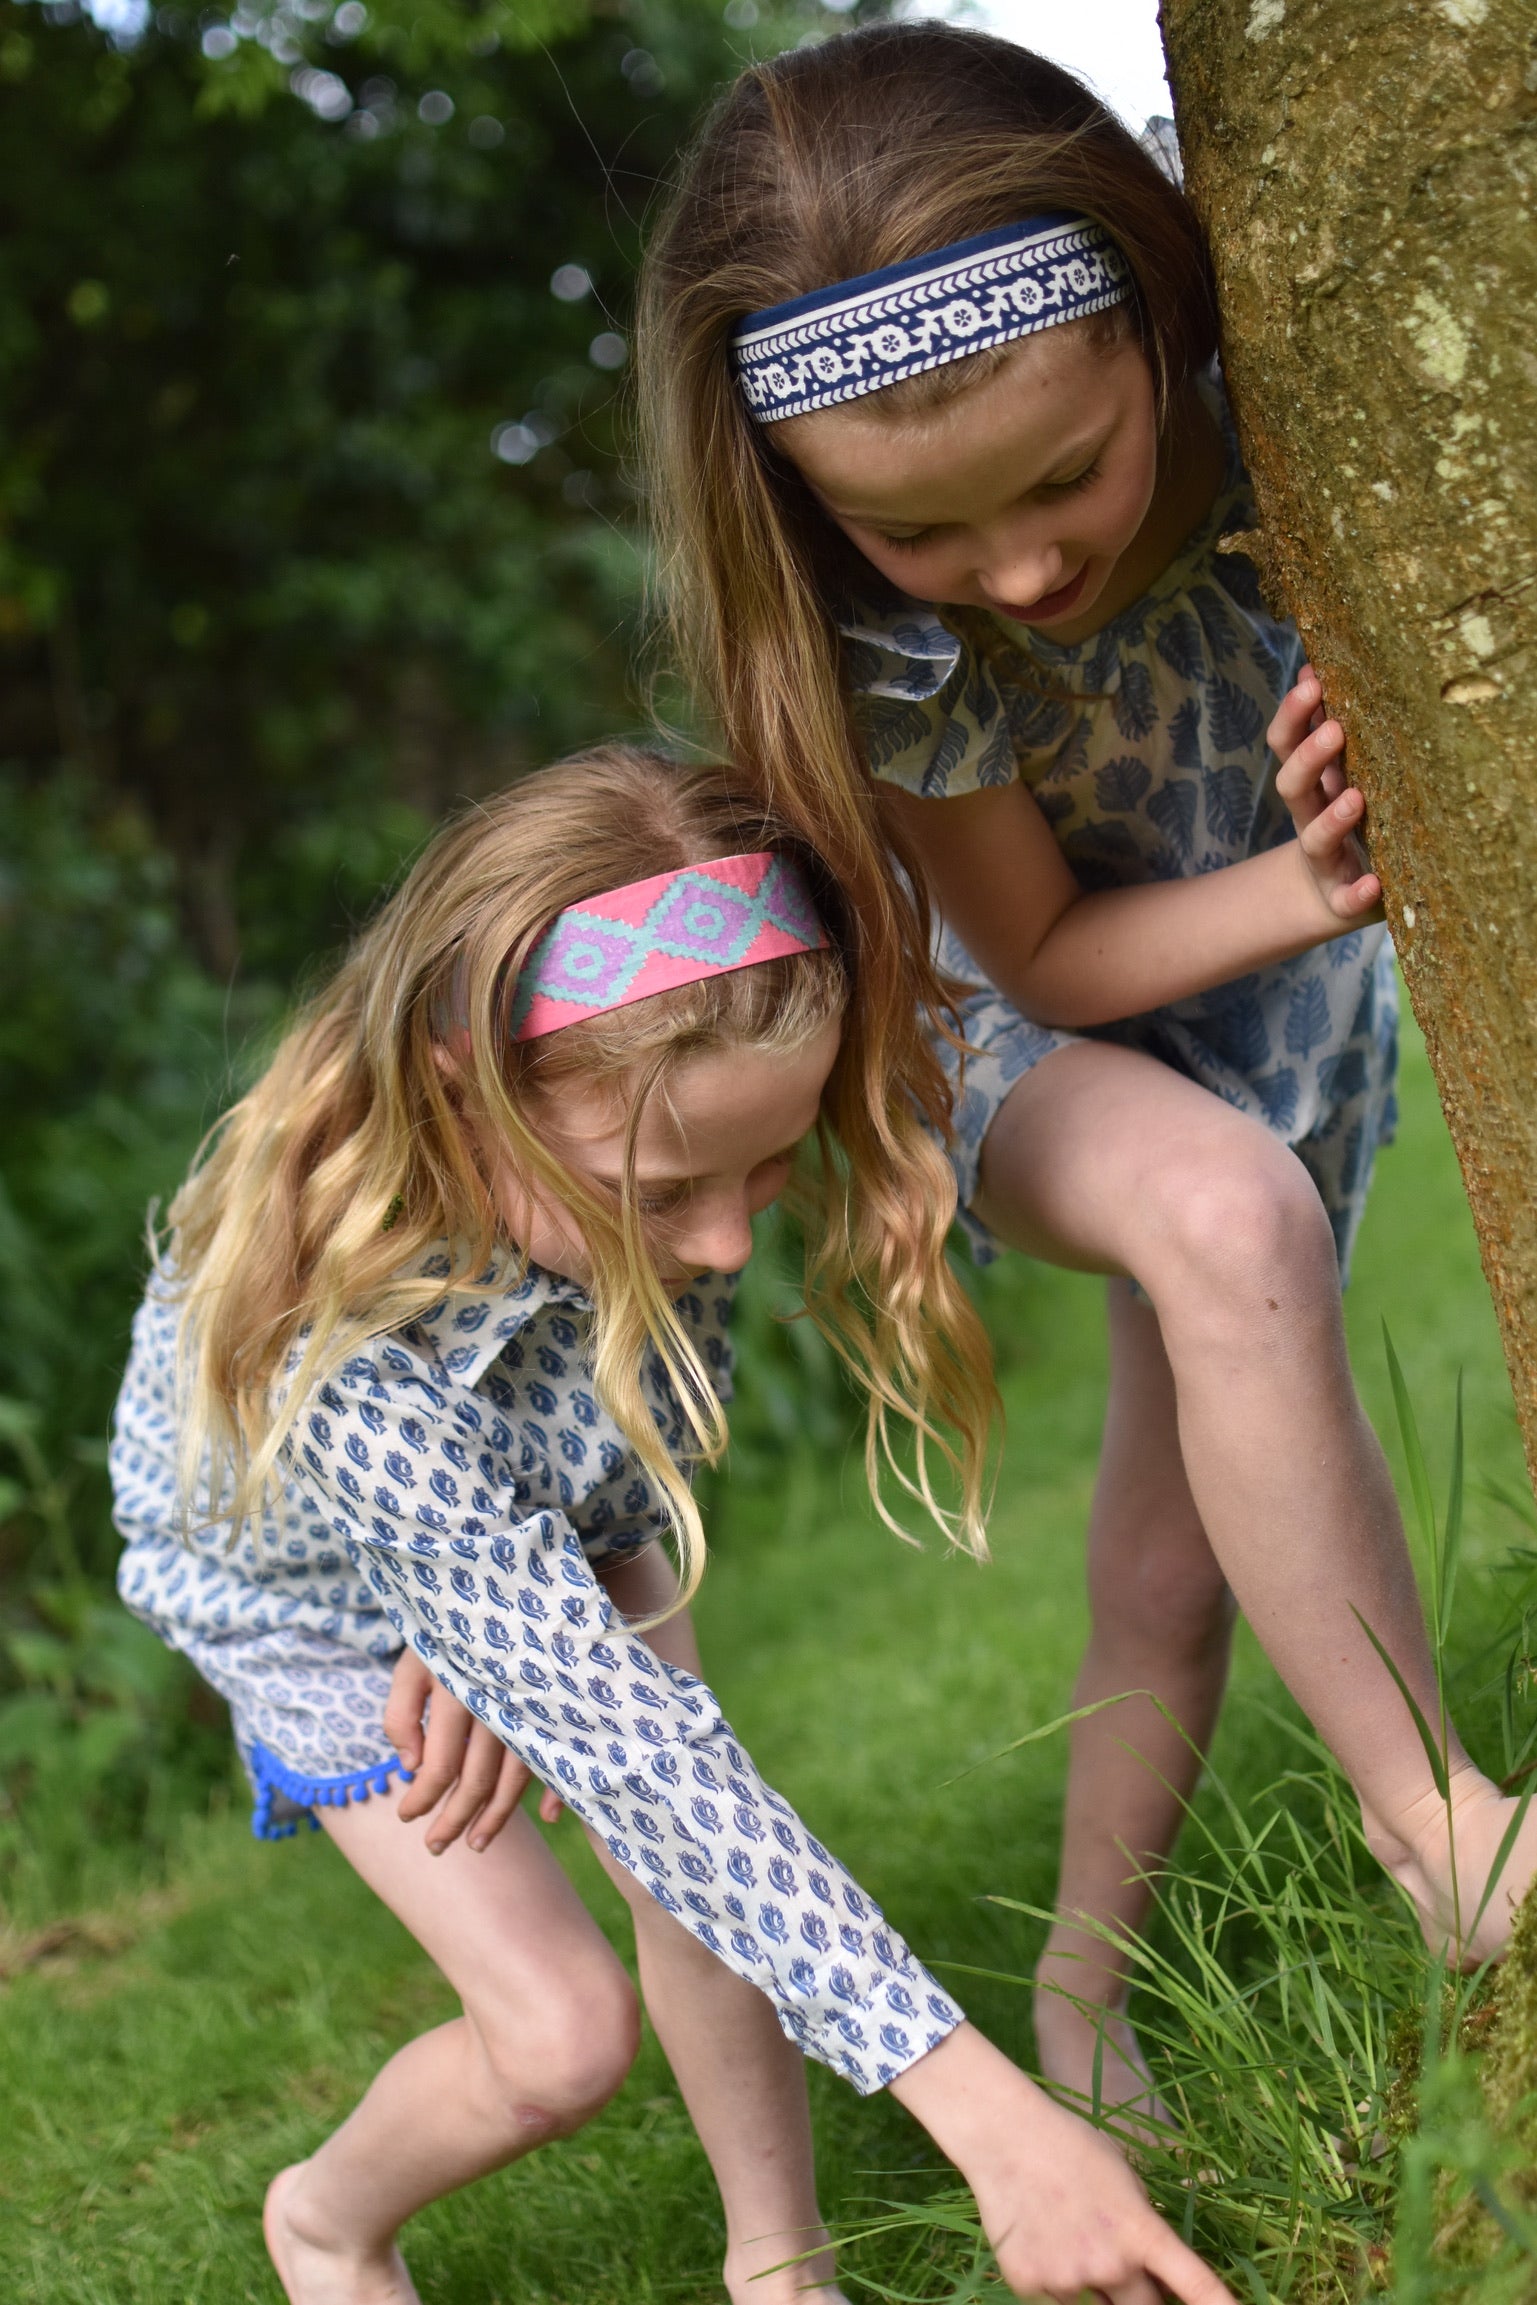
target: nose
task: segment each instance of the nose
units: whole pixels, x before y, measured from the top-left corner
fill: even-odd
[[[1013,555],[991,563],[977,574],[985,598],[999,606],[1027,607],[1060,587],[1065,573],[1065,562],[1061,549],[1054,545],[1044,550],[1026,555]]]
[[[996,532],[976,575],[985,597],[1000,605],[1027,606],[1060,586],[1065,573],[1065,559],[1059,542],[1040,534],[1038,518],[1028,523],[1016,522]]]
[[[729,1273],[740,1270],[749,1260],[754,1242],[745,1194],[733,1202],[696,1212],[684,1235],[675,1244],[679,1257],[691,1269]]]

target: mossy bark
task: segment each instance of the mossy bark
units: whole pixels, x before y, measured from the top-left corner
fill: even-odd
[[[1443,2179],[1435,2247],[1443,2272],[1436,2289],[1446,2305],[1467,2297],[1482,2305],[1532,2305],[1537,2296],[1537,2267],[1529,2254],[1508,2248],[1516,2217],[1531,2232],[1537,2207],[1537,1892],[1533,1890],[1523,1900],[1486,2017],[1478,2075],[1483,2117],[1492,2145],[1484,2187],[1470,2189],[1453,2174]],[[1499,2259],[1504,2277],[1493,2283],[1478,2276]]]
[[[1163,0],[1163,27],[1188,186],[1211,239],[1222,302],[1225,368],[1260,507],[1256,557],[1268,586],[1298,619],[1370,805],[1370,841],[1410,996],[1429,1046],[1498,1312],[1532,1473],[1537,1480],[1537,330],[1537,13],[1530,0]]]

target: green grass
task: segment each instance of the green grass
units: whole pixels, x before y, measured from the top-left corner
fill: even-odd
[[[1005,1980],[1031,1965],[1053,1879],[1063,1752],[1051,1741],[965,1777],[958,1773],[1064,1707],[1085,1628],[1080,1549],[1102,1400],[1101,1294],[1094,1283],[1015,1263],[988,1284],[1011,1430],[990,1568],[902,1547],[872,1520],[853,1463],[841,1471],[790,1462],[785,1484],[729,1487],[717,1515],[715,1560],[698,1611],[708,1669],[754,1755],[931,1962],[1005,1974],[963,1981],[967,2008],[1013,2055],[1030,2057],[1028,1995]],[[25,1943],[0,1996],[0,2295],[50,2305],[195,2305],[279,2297],[260,2248],[256,2214],[266,2175],[325,2134],[390,2049],[452,2006],[424,1959],[319,1838],[259,1848],[236,1805],[186,1824],[169,1860],[42,1945]],[[716,2298],[720,2237],[709,2176],[652,2042],[622,2096],[581,2136],[426,2213],[407,2233],[408,2250],[428,2305],[628,2305]],[[1476,1477],[1520,1481],[1520,1456],[1493,1319],[1423,1053],[1410,1043],[1401,1144],[1384,1156],[1348,1308],[1358,1372],[1380,1432],[1394,1430],[1379,1324],[1388,1316],[1443,1484],[1456,1371],[1466,1372],[1469,1463]],[[1350,1906],[1357,1859],[1329,1825],[1327,1786],[1293,1789],[1287,1829],[1318,1837],[1337,1885],[1329,1990],[1382,2070],[1390,2002],[1414,1963],[1384,1895]],[[923,2139],[888,2099],[867,2100],[812,2072],[825,2207],[851,2223],[877,2203],[932,2191],[934,2163]],[[1494,1564],[1518,1532],[1506,1513],[1472,1495],[1454,1696],[1495,1758]],[[1256,1797],[1285,1764],[1287,1704],[1246,1636],[1214,1764],[1256,1831],[1280,1812]],[[1327,2188],[1331,2109],[1303,2118],[1299,2077],[1276,2130],[1246,2097],[1254,2178],[1288,2122],[1305,2182]],[[1250,2053],[1270,2058],[1291,2027],[1301,2075],[1323,2004],[1293,1990],[1254,2007]],[[871,2245],[853,2263],[911,2294],[931,2241],[910,2231]],[[619,1938],[619,1905],[567,1825],[560,1842],[593,1907]],[[1240,2168],[1195,2225],[1240,2252]],[[1313,2273],[1270,2254],[1264,2286],[1310,2292]],[[1154,1939],[1172,1974],[1194,1973],[1172,1921]],[[1198,1813],[1228,1849],[1235,1836],[1211,1790]],[[1200,1833],[1189,1836],[1190,1895],[1205,1894]],[[1252,1915],[1235,1951],[1263,1952]],[[1265,2249],[1254,2196],[1244,2234]],[[1224,2019],[1236,2039],[1247,2019],[1235,2000]]]

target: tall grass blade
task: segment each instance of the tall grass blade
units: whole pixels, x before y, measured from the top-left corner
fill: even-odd
[[[1494,1479],[1478,1482],[1476,1486],[1481,1494],[1500,1504],[1531,1526],[1537,1529],[1537,1508],[1529,1494],[1502,1480]]]
[[[1475,1936],[1480,1922],[1495,1892],[1537,1790],[1537,1786],[1528,1786],[1522,1795],[1500,1843],[1481,1899],[1467,1931],[1469,1939]]]
[[[1235,2269],[1242,2277],[1248,2287],[1255,2305],[1273,2305],[1272,2296],[1256,2266],[1246,2257],[1240,2257],[1234,2260]]]
[[[1449,1635],[1461,1550],[1465,1480],[1463,1374],[1458,1372],[1452,1458],[1440,1562],[1439,1590],[1437,1599],[1438,1647],[1443,1647]]]
[[[1396,1663],[1365,1617],[1352,1606],[1352,1611],[1395,1683],[1409,1711],[1426,1753],[1436,1787],[1443,1801],[1449,1798],[1449,1781],[1446,1762],[1432,1730]]]
[[[1525,1663],[1518,1643],[1507,1657],[1501,1692],[1501,1723],[1505,1768],[1505,1783],[1508,1788],[1511,1776],[1518,1766],[1515,1695],[1518,1666]]]
[[[1408,1471],[1416,1518],[1433,1563],[1438,1555],[1438,1531],[1427,1466],[1417,1420],[1405,1377],[1385,1318],[1383,1336],[1398,1423]]]
[[[1135,1689],[1121,1692],[1059,1716],[1021,1736],[943,1781],[942,1789],[947,1789],[976,1771],[1035,1743],[1045,1740],[1078,1723],[1135,1697],[1145,1697],[1159,1703],[1151,1690]]]
[[[1528,2255],[1537,2254],[1537,2228],[1515,2208],[1502,2202],[1488,2179],[1481,2176],[1474,2178],[1472,2188],[1477,2198],[1504,2233]]]

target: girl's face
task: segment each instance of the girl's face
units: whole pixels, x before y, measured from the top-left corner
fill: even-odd
[[[913,417],[876,415],[869,397],[774,426],[775,444],[791,458],[826,511],[865,558],[902,591],[923,600],[984,609],[1045,630],[1083,620],[1150,513],[1158,472],[1156,411],[1151,371],[1135,341],[1104,342],[1083,323],[1070,323],[1022,340],[998,367],[949,403]]]
[[[795,1149],[816,1123],[822,1095],[840,1045],[841,1027],[834,1022],[793,1054],[744,1048],[712,1052],[683,1062],[648,1103],[635,1144],[634,1187],[651,1250],[665,1287],[676,1292],[704,1271],[739,1271],[752,1252],[751,1218],[775,1201],[787,1181]],[[572,1079],[539,1096],[536,1109],[543,1141],[564,1165],[618,1205],[623,1177],[628,1097]],[[496,1171],[494,1186],[504,1221],[513,1238],[536,1263],[585,1283],[592,1272],[586,1245],[569,1212],[534,1195],[508,1162]]]

